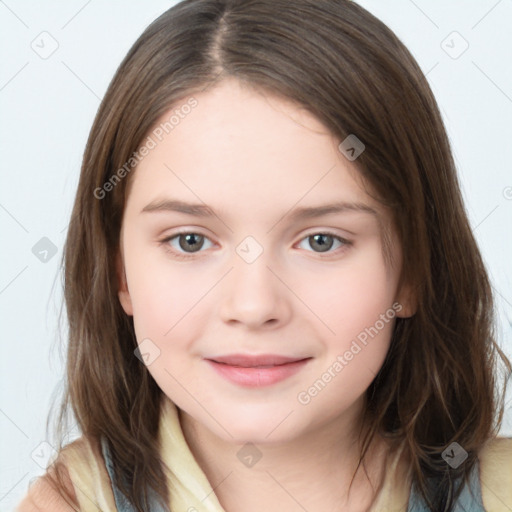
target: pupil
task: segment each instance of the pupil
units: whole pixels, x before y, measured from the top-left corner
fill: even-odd
[[[312,248],[314,244],[318,244],[319,252],[323,252],[327,251],[331,248],[333,244],[332,237],[329,235],[322,234],[318,234],[311,237],[309,237],[313,239],[313,243],[311,244]],[[325,241],[321,241],[325,238],[326,238],[330,239],[330,243],[326,243]]]
[[[193,233],[191,234],[187,234],[180,238],[180,246],[183,250],[187,251],[187,250],[196,248],[197,249],[201,247],[202,246],[203,236],[199,235]],[[182,243],[183,237],[187,241],[186,242]],[[196,245],[199,247],[194,247],[194,245]]]

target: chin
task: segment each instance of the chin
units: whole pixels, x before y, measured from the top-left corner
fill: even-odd
[[[220,415],[225,420],[220,423],[226,428],[227,432],[217,424],[212,425],[210,421],[208,422],[219,437],[230,443],[243,444],[250,442],[257,444],[271,444],[284,442],[289,440],[297,434],[297,426],[291,424],[293,414],[286,418],[290,411],[283,414],[282,410],[274,412],[253,411],[253,413],[239,413],[235,418],[230,415]]]

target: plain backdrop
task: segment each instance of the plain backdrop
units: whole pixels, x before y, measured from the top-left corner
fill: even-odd
[[[0,222],[2,237],[0,276],[0,303],[2,322],[2,356],[0,360],[0,511],[12,510],[26,492],[30,481],[44,472],[40,462],[52,452],[44,433],[49,405],[64,373],[59,347],[58,317],[62,299],[60,264],[67,225],[78,179],[82,153],[99,103],[120,61],[147,25],[176,2],[160,0],[142,2],[113,0],[82,0],[37,2],[33,0],[0,0],[0,130],[1,150]],[[499,318],[499,342],[512,358],[512,65],[512,2],[508,0],[390,0],[359,0],[362,5],[387,24],[409,48],[424,70],[438,101],[452,143],[471,223],[493,281]],[[512,435],[512,398],[509,394],[502,434]],[[60,332],[65,344],[65,323]]]

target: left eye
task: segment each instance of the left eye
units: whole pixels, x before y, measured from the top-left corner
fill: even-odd
[[[348,241],[340,237],[330,233],[315,233],[304,238],[301,242],[307,241],[310,246],[314,249],[314,252],[328,252],[333,246],[335,242],[338,242],[340,247],[350,244]]]

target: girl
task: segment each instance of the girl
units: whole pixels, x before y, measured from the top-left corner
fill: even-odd
[[[418,65],[392,31],[358,5],[344,0],[185,0],[161,15],[139,38],[117,71],[98,112],[87,145],[65,253],[65,296],[70,327],[66,396],[61,420],[70,404],[83,436],[60,450],[58,459],[30,489],[19,510],[224,511],[468,511],[512,509],[512,440],[497,437],[504,408],[494,371],[500,359],[509,375],[512,367],[493,339],[491,288],[464,210],[449,144],[435,99]]]

